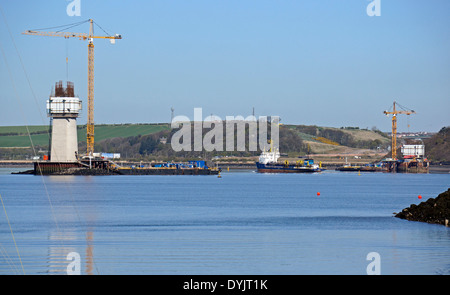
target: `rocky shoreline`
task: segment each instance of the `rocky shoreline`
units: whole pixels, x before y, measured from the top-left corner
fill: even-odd
[[[417,221],[429,223],[434,224],[439,224],[447,226],[450,226],[450,187],[447,191],[440,194],[435,198],[431,198],[426,201],[421,203],[418,205],[413,204],[409,207],[404,209],[399,213],[396,214],[395,217],[412,221]]]

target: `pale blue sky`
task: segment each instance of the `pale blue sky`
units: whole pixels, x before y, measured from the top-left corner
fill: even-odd
[[[175,115],[184,115],[193,118],[194,107],[202,107],[205,118],[212,113],[224,119],[228,115],[250,115],[254,106],[256,115],[279,115],[284,123],[340,127],[345,126],[376,127],[390,132],[391,122],[382,112],[392,106],[393,100],[416,111],[417,115],[399,117],[399,132],[406,131],[408,122],[412,131],[437,131],[450,122],[450,0],[381,0],[381,16],[370,17],[365,13],[369,0],[221,0],[177,0],[157,1],[81,0],[81,16],[68,16],[65,9],[71,0],[40,1],[0,0],[0,4],[31,83],[31,91],[3,18],[0,14],[0,44],[11,72],[7,70],[3,54],[0,58],[0,125],[49,124],[45,112],[45,103],[55,82],[66,79],[66,51],[69,57],[69,80],[75,82],[75,90],[84,103],[80,124],[86,123],[87,81],[87,42],[73,39],[21,35],[24,30],[50,27],[78,22],[91,18],[110,34],[120,33],[124,37],[113,45],[106,40],[95,40],[95,123],[141,123],[170,121],[170,107],[175,107]],[[76,32],[88,32],[88,24],[71,29]],[[15,94],[11,77],[17,90],[18,98]],[[104,33],[97,27],[96,34]]]

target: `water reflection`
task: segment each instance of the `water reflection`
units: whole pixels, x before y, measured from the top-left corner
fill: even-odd
[[[52,274],[66,274],[69,261],[67,259],[67,255],[72,252],[77,252],[77,249],[73,245],[77,239],[76,233],[72,231],[70,232],[65,231],[64,233],[60,232],[51,232],[49,236],[49,244],[47,260],[47,273]]]
[[[392,212],[400,210],[417,201],[417,194],[434,196],[447,189],[449,175],[400,175],[374,174],[357,177],[353,175],[333,173],[312,176],[286,175],[266,175],[240,172],[229,173],[219,181],[214,177],[100,177],[66,176],[45,177],[0,175],[0,188],[16,237],[26,274],[66,274],[70,262],[66,256],[73,251],[79,253],[81,274],[341,274],[365,274],[367,265],[366,254],[374,251],[381,254],[381,274],[450,274],[450,228],[400,220],[391,216]],[[5,217],[0,213],[0,272],[8,274],[21,273],[17,255]],[[47,186],[44,190],[42,178]]]
[[[81,208],[77,205],[78,201],[83,200],[79,195],[75,200],[72,195],[70,187],[65,186],[64,191],[55,190],[51,192],[51,200],[53,204],[54,224],[55,225],[48,235],[47,273],[52,274],[68,274],[68,266],[70,265],[69,273],[74,270],[73,265],[78,266],[80,274],[85,274],[90,275],[94,274],[95,265],[94,252],[94,235],[96,215],[95,208],[89,205],[85,205]],[[56,176],[51,182],[56,183],[62,182],[67,183],[75,179],[73,176]],[[73,257],[68,257],[68,254],[74,252],[79,253],[80,261],[75,261]]]
[[[85,261],[86,265],[86,274],[91,275],[93,274],[94,263],[93,246],[94,245],[93,240],[93,231],[88,231],[86,235],[86,240],[87,244],[86,249],[86,257]]]

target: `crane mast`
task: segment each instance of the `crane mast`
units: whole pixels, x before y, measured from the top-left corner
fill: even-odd
[[[94,148],[94,44],[93,42],[94,38],[109,39],[113,45],[116,39],[122,39],[121,35],[117,34],[113,36],[95,36],[93,26],[94,21],[91,19],[89,19],[90,27],[89,34],[84,33],[62,32],[50,32],[35,30],[28,30],[22,33],[26,35],[44,36],[59,37],[70,38],[72,37],[79,38],[79,40],[88,40],[88,103],[87,126],[86,136],[87,148],[87,155],[91,157],[93,156]]]
[[[88,46],[88,106],[87,129],[86,133],[87,147],[87,155],[91,157],[93,156],[94,148],[94,50],[93,37],[92,39],[93,33],[93,22],[91,18],[90,23],[90,28]]]

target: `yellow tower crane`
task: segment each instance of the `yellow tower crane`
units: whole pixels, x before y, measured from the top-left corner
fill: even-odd
[[[72,37],[79,38],[79,40],[88,40],[88,104],[87,127],[86,137],[87,139],[87,155],[91,157],[93,156],[94,148],[94,46],[93,39],[97,38],[104,39],[110,39],[111,43],[114,44],[116,39],[122,39],[121,35],[117,34],[113,36],[94,36],[93,20],[89,18],[90,27],[89,34],[85,33],[61,32],[62,31],[53,32],[49,31],[31,30],[27,30],[21,34],[29,35],[44,36],[59,37],[70,38]],[[81,22],[73,25],[78,25],[85,22]]]
[[[397,115],[400,114],[404,114],[408,115],[415,114],[416,112],[412,110],[402,110],[398,111],[396,108],[396,104],[397,105],[401,106],[396,102],[394,100],[393,105],[393,110],[391,111],[384,111],[384,114],[388,115],[392,114],[392,144],[391,149],[392,159],[395,160],[397,159]],[[406,109],[403,107],[402,107],[402,108]]]

